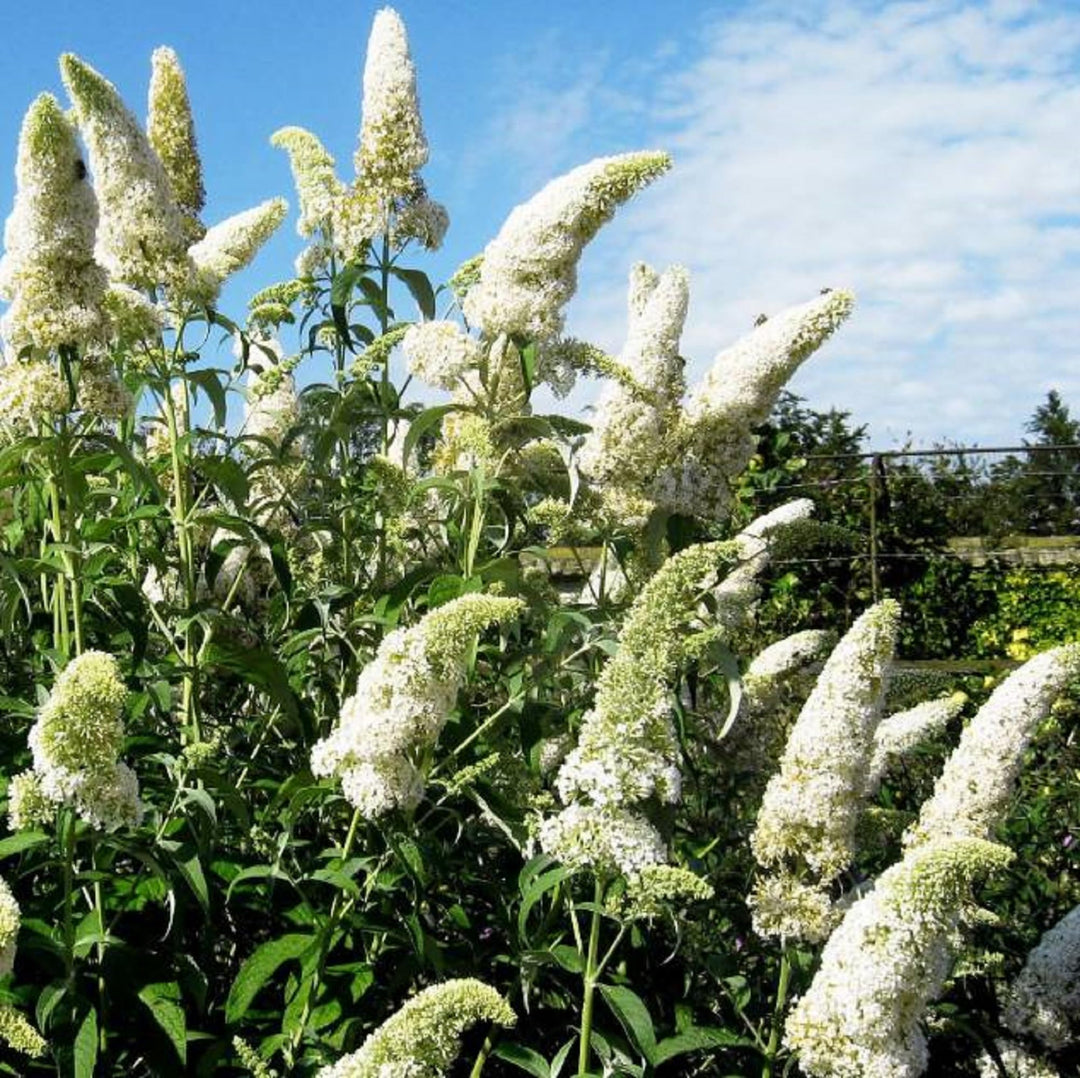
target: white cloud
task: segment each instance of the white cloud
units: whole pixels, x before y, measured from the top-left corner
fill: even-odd
[[[625,270],[634,259],[688,264],[694,277],[685,352],[694,358],[691,375],[701,375],[714,353],[748,328],[756,315],[810,298],[824,285],[853,287],[861,299],[851,323],[798,375],[794,387],[818,406],[839,405],[869,424],[876,445],[912,434],[916,441],[1013,442],[1047,386],[1079,390],[1080,279],[1080,12],[1036,2],[937,0],[869,6],[851,0],[794,6],[753,3],[702,24],[702,46],[687,68],[637,71],[632,89],[649,94],[647,114],[626,105],[631,79],[596,60],[573,86],[565,80],[517,99],[527,139],[554,173],[611,114],[622,132],[629,109],[639,144],[665,143],[676,156],[676,171],[624,212],[585,256],[581,294],[571,310],[572,328],[617,349],[622,333]]]

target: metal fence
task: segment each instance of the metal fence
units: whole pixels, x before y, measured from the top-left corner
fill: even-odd
[[[790,565],[847,560],[852,566],[864,561],[874,601],[883,595],[883,581],[891,563],[953,559],[975,565],[1059,566],[1080,563],[1080,444],[913,449],[849,454],[807,456],[799,478],[762,494],[762,509],[792,496],[809,497],[819,505],[819,514],[827,520],[840,517],[849,528],[866,536],[866,546],[843,557],[785,559]]]

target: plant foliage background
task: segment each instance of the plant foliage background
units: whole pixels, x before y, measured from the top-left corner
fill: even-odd
[[[347,181],[313,133],[288,127],[271,136],[293,163],[303,243],[295,278],[269,285],[232,319],[216,307],[220,289],[288,215],[280,198],[208,227],[194,128],[179,60],[168,48],[153,54],[148,123],[138,121],[105,77],[71,54],[60,59],[72,111],[43,93],[24,119],[0,276],[4,365],[0,371],[0,705],[7,829],[0,841],[0,1033],[5,1074],[537,1074],[1052,1074],[1077,1066],[1076,755],[1072,631],[1025,637],[1027,665],[1001,685],[892,676],[901,627],[897,604],[786,573],[783,559],[852,541],[842,503],[815,527],[810,504],[781,497],[793,454],[816,444],[857,449],[859,434],[783,400],[773,419],[806,437],[762,428],[789,377],[851,313],[853,296],[830,289],[755,326],[688,389],[678,348],[689,284],[681,267],[630,269],[627,345],[617,358],[563,333],[581,251],[621,204],[672,164],[659,150],[598,159],[550,183],[444,286],[421,268],[449,222],[420,177],[427,155],[403,25],[385,9],[369,42],[359,150]],[[605,379],[593,422],[534,410],[538,386],[564,395],[581,374]],[[987,588],[1052,604],[1016,572]],[[992,615],[976,631],[996,648]]]

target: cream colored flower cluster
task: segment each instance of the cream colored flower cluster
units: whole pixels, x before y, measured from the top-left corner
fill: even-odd
[[[864,612],[832,652],[789,736],[778,771],[766,788],[751,841],[754,855],[763,872],[751,901],[756,931],[765,935],[778,935],[781,927],[769,914],[776,909],[777,884],[768,884],[769,875],[792,877],[780,891],[800,892],[800,885],[827,893],[835,879],[854,860],[856,826],[864,804],[875,730],[880,716],[887,670],[893,654],[899,623],[899,605],[887,599]],[[810,939],[822,939],[820,918],[815,917],[803,932],[792,933],[792,918],[786,914],[782,923],[788,933]],[[816,909],[812,896],[805,894],[799,902]]]
[[[48,819],[58,805],[69,804],[93,827],[110,830],[123,826],[135,826],[143,815],[135,773],[117,759],[124,739],[123,712],[127,697],[116,660],[105,652],[89,651],[72,660],[59,675],[30,732],[29,743],[33,756],[33,769],[13,778],[9,789],[11,826],[17,830]]]
[[[164,283],[183,292],[189,286],[190,268],[184,219],[172,196],[166,171],[141,127],[122,101],[114,85],[70,52],[61,58],[61,72],[88,150],[95,188],[100,204],[101,217],[97,233],[96,257],[114,280],[143,290]]]
[[[13,972],[17,938],[21,922],[20,908],[6,880],[0,877],[0,977],[6,977]],[[42,1055],[46,1046],[44,1040],[23,1016],[8,1004],[0,1004],[0,1038],[16,1050],[32,1056]]]
[[[558,337],[563,327],[563,308],[576,289],[578,260],[584,247],[613,215],[618,206],[668,169],[672,163],[666,153],[649,151],[595,159],[550,182],[535,197],[514,209],[495,238],[486,247],[478,278],[466,295],[462,306],[467,320],[493,339],[501,333],[520,334],[543,342]]]
[[[904,838],[908,847],[949,836],[991,837],[1006,813],[1023,761],[1023,755],[1038,726],[1047,715],[1051,705],[1070,680],[1080,675],[1080,645],[1067,645],[1038,654],[1010,675],[995,691],[964,730],[935,785],[934,792],[921,808],[919,819]]]
[[[1007,1078],[1065,1078],[1058,1070],[1048,1062],[1037,1057],[1020,1045],[1012,1041],[996,1040],[995,1045]],[[979,1078],[1002,1078],[1002,1073],[997,1063],[988,1052],[984,1051],[977,1060]]]
[[[706,378],[690,394],[666,457],[654,482],[653,500],[669,510],[714,519],[726,518],[730,504],[730,483],[743,471],[755,447],[750,429],[764,421],[783,386],[803,361],[821,346],[850,314],[855,300],[849,291],[828,291],[808,303],[792,307],[765,321],[732,347],[718,354]]]
[[[294,378],[290,370],[283,366],[277,366],[261,371],[256,371],[248,377],[246,412],[243,428],[243,434],[267,440],[276,448],[280,449],[286,437],[299,421],[300,409]]]
[[[819,968],[808,991],[797,1001],[786,1022],[785,1043],[797,1054],[801,1069],[812,1078],[917,1078],[927,1067],[927,1045],[920,1025],[928,1003],[939,994],[952,967],[951,939],[970,900],[971,885],[984,875],[1007,866],[1014,855],[1007,848],[978,839],[962,838],[936,841],[910,853],[880,876],[871,892],[854,903],[824,947]]]
[[[600,674],[594,705],[584,716],[577,746],[566,756],[555,782],[564,808],[540,826],[541,847],[565,863],[633,876],[646,866],[666,861],[666,847],[660,835],[641,811],[644,801],[674,804],[681,798],[680,750],[672,719],[670,684],[683,658],[687,624],[695,617],[698,597],[708,579],[724,561],[734,559],[735,543],[713,543],[689,547],[668,559],[647,585],[631,607],[619,637],[619,649]]]
[[[335,176],[335,161],[316,136],[300,127],[285,127],[272,136],[272,144],[287,151],[300,201],[299,234],[316,240],[297,260],[297,273],[302,276],[313,275],[335,255],[344,261],[362,254],[376,238],[386,235],[394,250],[414,239],[431,251],[440,247],[449,223],[445,207],[429,198],[419,173],[429,157],[423,130],[416,87],[416,76],[403,23],[394,10],[387,7],[377,12],[371,29],[363,77],[363,106],[359,144],[355,157],[356,179],[348,187]]]
[[[8,436],[21,436],[31,431],[36,423],[45,422],[67,411],[69,406],[69,390],[55,366],[45,360],[31,360],[27,362],[13,362],[0,367],[0,429]]]
[[[435,387],[450,390],[456,389],[463,375],[479,366],[482,356],[480,343],[465,333],[457,323],[446,321],[430,321],[411,326],[402,340],[410,374]]]
[[[418,993],[368,1037],[359,1050],[320,1070],[316,1078],[441,1078],[448,1073],[458,1055],[462,1033],[477,1023],[489,1022],[508,1027],[516,1023],[515,1012],[496,990],[476,979],[458,979],[431,986]]]
[[[892,714],[879,723],[874,733],[874,748],[869,771],[867,790],[868,797],[875,794],[889,766],[934,735],[943,731],[961,712],[968,699],[965,693],[957,692],[947,696],[923,702],[903,711]]]
[[[211,227],[200,240],[191,247],[189,253],[198,277],[197,293],[212,300],[225,280],[248,265],[285,218],[288,206],[283,198],[272,198],[255,207],[234,215]]]
[[[148,96],[147,134],[151,146],[160,160],[170,186],[172,196],[181,215],[187,243],[196,243],[206,232],[200,216],[205,204],[205,192],[201,163],[198,152],[193,118],[184,74],[175,51],[164,46],[155,49],[151,57],[152,71]]]
[[[1036,947],[1030,952],[1023,968],[1010,987],[1002,1019],[1004,1025],[1014,1033],[1035,1036],[1046,1048],[1059,1049],[1073,1042],[1080,1031],[1080,906],[1073,909],[1045,933]]]
[[[600,398],[590,434],[586,438],[578,457],[582,472],[597,484],[630,489],[646,497],[649,492],[657,461],[663,455],[665,437],[685,388],[679,344],[689,302],[689,279],[686,269],[675,265],[660,275],[641,262],[633,267],[630,275],[628,336],[619,360],[645,394],[617,382],[608,384]]]
[[[107,320],[102,306],[107,277],[93,257],[98,217],[97,200],[88,182],[76,140],[76,131],[52,94],[42,94],[31,104],[21,127],[16,170],[17,189],[13,210],[6,223],[4,233],[5,252],[0,262],[0,296],[11,303],[0,322],[0,331],[10,348],[17,351],[28,345],[46,350],[98,340],[104,336]]]
[[[395,630],[382,641],[374,660],[363,669],[354,694],[343,702],[338,727],[312,749],[311,764],[315,776],[338,776],[347,799],[369,819],[398,808],[413,809],[422,796],[424,779],[412,756],[434,745],[451,712],[464,677],[466,655],[477,633],[490,625],[514,620],[523,608],[521,600],[475,594],[460,597],[429,613],[413,628]]]

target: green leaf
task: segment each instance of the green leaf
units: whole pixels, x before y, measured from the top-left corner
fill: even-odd
[[[156,1023],[169,1040],[182,1064],[186,1064],[186,1023],[180,988],[176,982],[159,982],[146,985],[138,991],[138,997],[150,1013]]]
[[[82,1019],[75,1037],[73,1048],[74,1078],[94,1078],[97,1060],[98,1046],[98,1027],[96,1011],[93,1007],[88,1007]]]
[[[737,658],[732,651],[725,646],[721,645],[716,648],[716,658],[718,667],[726,679],[729,695],[729,706],[728,713],[720,730],[717,735],[717,739],[723,739],[729,732],[739,713],[742,697],[742,682]]]
[[[550,1072],[547,1062],[539,1053],[530,1048],[519,1045],[513,1042],[502,1042],[495,1047],[492,1054],[496,1057],[514,1065],[520,1069],[538,1078],[549,1078]]]
[[[2,860],[49,841],[49,835],[40,831],[20,831],[0,841],[0,860]]]
[[[621,986],[598,985],[609,1007],[624,1029],[628,1037],[649,1064],[654,1066],[657,1044],[653,1024],[646,1005],[638,995],[628,988]]]
[[[403,459],[407,464],[413,451],[423,436],[440,424],[444,416],[455,410],[459,410],[461,406],[454,404],[448,404],[429,408],[420,413],[415,419],[411,420],[409,428],[405,438],[403,450]]]
[[[215,425],[218,429],[224,426],[227,412],[226,394],[217,370],[208,368],[187,371],[187,379],[204,392],[212,404]]]
[[[421,270],[392,267],[390,272],[405,284],[416,303],[422,315],[425,320],[434,320],[436,311],[435,293],[428,277]]]
[[[298,959],[316,944],[316,937],[308,934],[287,934],[259,946],[243,963],[232,985],[225,1006],[225,1021],[232,1026],[244,1016],[258,993],[285,962]]]
[[[209,890],[197,851],[192,845],[178,842],[174,840],[163,840],[159,845],[170,852],[175,865],[196,899],[205,916],[209,918]]]
[[[727,1030],[717,1028],[692,1026],[687,1029],[663,1040],[657,1044],[652,1062],[656,1066],[680,1055],[711,1048],[726,1047],[754,1047],[754,1042],[748,1038],[742,1037]]]

